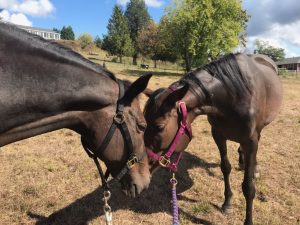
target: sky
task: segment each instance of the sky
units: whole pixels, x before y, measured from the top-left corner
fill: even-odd
[[[99,35],[101,38],[106,32],[106,27],[115,4],[121,4],[125,10],[126,3],[130,0],[34,0],[0,0],[0,17],[5,20],[18,24],[51,29],[56,28],[60,29],[65,25],[71,25],[76,35],[77,36],[84,32],[88,32],[94,36]],[[249,53],[253,52],[254,47],[253,43],[255,39],[267,41],[273,46],[284,48],[288,57],[300,56],[300,7],[299,0],[286,0],[282,1],[274,0],[243,0],[243,6],[251,17],[248,24],[247,31],[248,37],[247,48],[244,50]],[[148,7],[149,13],[154,20],[158,22],[163,13],[165,8],[172,0],[145,0]]]

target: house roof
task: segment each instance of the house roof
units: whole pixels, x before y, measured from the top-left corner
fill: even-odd
[[[300,64],[300,57],[293,57],[291,58],[287,58],[280,61],[277,61],[276,64],[279,65],[294,64]]]
[[[49,32],[57,34],[60,34],[58,33],[57,32],[50,29],[48,29],[33,27],[27,26],[14,24],[10,22],[2,20],[0,20],[0,23],[4,23],[12,25],[18,27],[22,29],[31,30],[38,31]],[[1,13],[1,8],[0,11]]]
[[[22,29],[26,29],[38,31],[49,32],[58,34],[60,34],[52,30],[48,29],[33,27],[26,26],[20,25],[15,25],[18,27]]]

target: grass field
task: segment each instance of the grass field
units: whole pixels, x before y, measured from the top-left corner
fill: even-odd
[[[88,157],[81,147],[79,135],[69,130],[61,130],[18,142],[1,148],[0,155],[0,225],[26,224],[47,225],[67,225],[104,224],[102,209],[101,193],[97,171],[92,161]],[[275,121],[263,130],[262,137],[259,145],[258,158],[261,171],[261,177],[255,181],[257,190],[254,202],[254,220],[256,225],[300,225],[300,84],[300,80],[284,78],[282,82],[284,87],[284,100],[281,112]],[[234,194],[233,203],[234,209],[232,214],[226,216],[219,211],[223,201],[223,179],[219,166],[220,160],[218,152],[210,133],[210,127],[205,117],[199,117],[193,124],[194,138],[183,157],[178,174],[178,187],[180,211],[180,220],[182,225],[191,224],[242,225],[244,220],[245,208],[245,203],[241,188],[243,172],[237,170],[238,163],[237,144],[229,143],[229,155],[233,168],[231,175],[231,182]],[[118,185],[114,186],[111,204],[113,211],[114,225],[161,224],[171,224],[169,172],[162,170],[154,175],[150,188],[137,199],[129,199],[122,194]],[[164,72],[161,77],[155,76],[151,81],[149,86],[153,89],[167,85],[180,78],[173,75],[168,77]],[[134,80],[138,71],[129,72],[120,68],[112,68],[120,78]]]

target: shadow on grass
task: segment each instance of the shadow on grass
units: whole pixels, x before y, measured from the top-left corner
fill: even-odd
[[[111,208],[115,211],[122,209],[127,209],[137,213],[148,214],[163,212],[171,213],[170,200],[170,193],[171,189],[169,184],[170,174],[168,171],[159,169],[153,177],[149,189],[141,194],[141,196],[135,199],[124,196],[118,184],[112,187],[112,197],[110,201]],[[96,190],[82,197],[64,208],[57,211],[47,217],[30,212],[27,212],[28,216],[37,220],[36,225],[86,225],[92,220],[103,215],[102,206],[103,208],[102,195],[102,188],[97,188]],[[177,175],[178,183],[177,187],[178,199],[190,202],[198,202],[194,199],[190,199],[180,195],[180,194],[192,187],[194,183],[188,173],[188,169],[198,167],[205,168],[207,172],[210,168],[214,168],[219,166],[218,164],[208,163],[201,159],[195,156],[185,152],[182,159]],[[180,214],[192,222],[198,224],[211,225],[211,222],[189,214],[182,209],[180,209]]]
[[[126,69],[128,70],[123,70],[127,73],[125,74],[129,74],[133,76],[137,76],[139,77],[144,74],[148,73],[152,73],[153,75],[162,76],[170,76],[181,77],[185,74],[182,71],[174,72],[174,70],[157,71],[155,70],[145,70],[139,69],[141,70],[135,69]]]

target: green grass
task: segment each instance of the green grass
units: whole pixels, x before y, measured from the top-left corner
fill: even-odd
[[[200,202],[193,206],[192,210],[194,214],[207,214],[211,212],[212,208],[212,206],[207,202]]]

